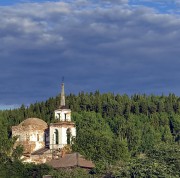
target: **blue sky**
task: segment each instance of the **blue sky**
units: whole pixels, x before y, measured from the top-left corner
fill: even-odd
[[[102,92],[111,92],[130,95],[135,93],[158,94],[156,95],[174,93],[180,97],[180,22],[179,13],[180,2],[177,0],[114,0],[85,0],[67,1],[63,0],[59,1],[12,0],[0,1],[0,69],[1,73],[0,78],[0,108],[7,108],[23,104],[27,105],[39,101],[44,101],[50,97],[56,96],[60,91],[60,87],[62,76],[65,76],[65,88],[67,94],[72,93],[76,94],[81,91],[88,92],[99,90]]]
[[[129,0],[129,5],[133,5],[144,6],[155,9],[160,13],[172,13],[176,14],[179,13],[180,3],[179,4],[178,0],[153,0],[155,1],[149,0]]]
[[[1,0],[0,3],[0,5],[6,6],[11,5],[22,3],[36,2],[37,3],[47,2],[49,0]],[[51,2],[55,2],[55,0],[51,0]]]

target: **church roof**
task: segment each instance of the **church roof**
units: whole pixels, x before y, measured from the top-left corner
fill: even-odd
[[[48,127],[47,123],[41,119],[37,118],[29,118],[25,120],[20,123],[19,126],[27,127],[31,127],[32,126],[33,127],[45,129]]]
[[[92,161],[88,160],[86,160],[83,156],[78,153],[73,153],[69,154],[65,154],[65,156],[58,159],[53,159],[49,162],[47,163],[50,165],[54,168],[58,169],[61,168],[79,167],[90,169],[95,167],[94,163]]]

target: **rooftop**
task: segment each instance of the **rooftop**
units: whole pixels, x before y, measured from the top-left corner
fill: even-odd
[[[30,118],[26,119],[19,124],[18,126],[27,127],[33,126],[34,127],[45,129],[48,127],[47,123],[41,119],[37,118]]]
[[[95,166],[92,161],[88,160],[86,160],[83,156],[78,153],[73,153],[69,154],[65,154],[64,157],[63,157],[57,159],[53,159],[49,162],[46,164],[48,164],[54,168],[58,169],[61,168],[65,168],[80,167],[90,169],[95,167]]]

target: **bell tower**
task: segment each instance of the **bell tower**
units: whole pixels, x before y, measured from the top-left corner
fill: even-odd
[[[57,149],[62,148],[67,145],[72,145],[73,143],[73,138],[77,137],[76,136],[76,128],[75,123],[71,121],[71,110],[66,106],[65,99],[65,95],[64,82],[62,82],[61,87],[61,92],[60,97],[61,95],[60,101],[60,105],[54,112],[55,122],[50,124],[50,129],[49,127],[50,133],[50,149]]]

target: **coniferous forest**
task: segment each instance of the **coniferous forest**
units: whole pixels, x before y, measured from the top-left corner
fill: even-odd
[[[72,120],[76,122],[77,136],[73,147],[73,151],[77,151],[85,157],[94,161],[96,168],[89,173],[83,170],[78,168],[71,171],[57,171],[46,165],[22,164],[20,157],[23,147],[12,148],[16,139],[11,138],[11,126],[17,125],[25,119],[31,117],[38,117],[49,123],[54,121],[53,111],[60,105],[60,97],[49,98],[46,102],[38,102],[27,107],[23,105],[17,109],[0,111],[0,178],[16,178],[27,177],[25,178],[35,177],[39,178],[46,174],[50,174],[56,177],[75,177],[79,178],[94,177],[116,177],[137,178],[142,177],[149,178],[153,177],[162,178],[173,178],[180,177],[180,97],[170,94],[168,96],[160,95],[162,96],[136,94],[131,96],[109,93],[101,93],[97,91],[93,93],[86,93],[82,92],[77,95],[69,94],[66,98],[66,104],[72,111]]]

